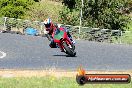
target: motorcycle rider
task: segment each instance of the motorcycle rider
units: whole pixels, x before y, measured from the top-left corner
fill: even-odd
[[[49,45],[51,48],[57,48],[59,46],[62,52],[64,52],[61,46],[60,45],[56,46],[58,45],[54,42],[52,35],[53,37],[53,32],[57,29],[59,29],[63,27],[58,27],[58,25],[53,23],[49,17],[48,19],[44,20],[44,24],[45,28],[44,33],[49,40],[51,41]],[[75,43],[75,42],[72,38],[72,37],[69,32],[66,28],[64,28],[66,31],[68,36],[72,42],[74,45]]]

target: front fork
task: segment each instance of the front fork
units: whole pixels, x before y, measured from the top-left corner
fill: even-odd
[[[68,38],[64,40],[62,39],[60,40],[61,42],[60,46],[62,47],[59,47],[65,51],[64,47],[62,46],[64,41],[65,42],[66,42],[70,48],[72,48],[71,44],[73,43],[70,41],[70,38]]]

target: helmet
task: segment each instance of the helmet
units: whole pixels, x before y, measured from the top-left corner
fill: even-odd
[[[52,22],[50,18],[46,19],[46,21],[45,19],[44,24],[46,28],[50,28],[52,24]]]

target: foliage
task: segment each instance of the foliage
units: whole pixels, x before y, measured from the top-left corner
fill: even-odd
[[[49,1],[58,2],[62,2],[64,0],[51,0]]]
[[[132,32],[132,20],[130,20],[127,24],[126,28],[125,26],[124,28],[125,30],[130,31]]]
[[[92,0],[89,2],[86,1],[88,0],[84,1],[88,3],[89,4],[84,4],[83,12],[83,16],[84,26],[100,27],[103,28],[116,29],[114,30],[122,29],[125,25],[126,27],[126,24],[128,20],[127,16],[123,16],[125,15],[121,13],[120,10],[122,10],[123,6],[124,8],[126,4],[126,2],[122,0]]]
[[[61,9],[62,8],[61,3],[59,3],[55,2],[58,4],[54,5],[56,3],[52,3],[48,1],[47,0],[45,4],[45,2],[37,3],[33,4],[35,5],[30,6],[30,8],[27,12],[25,16],[26,16],[25,19],[39,20],[42,21],[47,18],[50,17],[53,21],[58,22],[59,18],[58,19],[59,15],[59,12]]]
[[[40,0],[33,0],[36,2],[40,2]]]
[[[72,10],[72,12],[69,8],[65,7],[61,10],[63,11],[60,11],[60,23],[71,25],[78,25],[79,23],[79,18],[78,20],[79,14],[79,12],[75,10]]]
[[[75,8],[75,4],[76,4],[75,0],[63,0],[62,4],[63,2],[65,6],[66,6],[70,9],[71,9]]]
[[[123,35],[122,37],[121,35],[121,43],[126,44],[132,44],[132,31],[126,31]]]
[[[118,29],[123,30],[123,27],[126,26],[126,25],[128,21],[128,17],[123,13],[124,9],[126,9],[130,7],[130,0],[83,0],[84,2],[84,6],[82,7],[81,0],[75,0],[76,4],[75,2],[75,8],[73,8],[77,11],[78,11],[82,8],[83,10],[83,16],[82,20],[83,26],[95,27],[106,28],[118,30]],[[71,4],[67,5],[67,3],[64,4],[67,6],[68,6]],[[63,17],[66,17],[67,13],[65,16],[62,14]],[[71,10],[69,10],[69,13],[73,11]],[[67,20],[68,19],[64,20],[67,21]],[[65,0],[68,1],[70,0]],[[69,6],[68,8],[70,8]],[[78,17],[79,19],[79,16]]]
[[[0,0],[0,13],[1,11],[0,16],[3,16],[15,18],[22,18],[29,6],[33,4],[35,2],[32,0]]]

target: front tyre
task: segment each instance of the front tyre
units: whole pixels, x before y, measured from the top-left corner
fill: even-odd
[[[72,48],[70,48],[66,42],[63,42],[63,46],[66,51],[67,54],[73,57],[77,54],[76,53]]]
[[[71,46],[74,51],[75,49],[75,45],[73,43]]]

